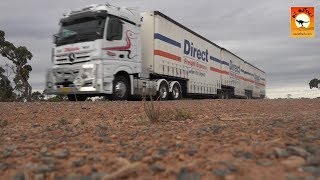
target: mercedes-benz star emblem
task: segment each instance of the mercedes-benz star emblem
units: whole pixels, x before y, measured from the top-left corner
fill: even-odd
[[[69,60],[70,62],[74,62],[76,59],[76,57],[74,53],[70,53],[69,56]]]

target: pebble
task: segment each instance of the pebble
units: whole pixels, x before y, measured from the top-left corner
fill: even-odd
[[[48,148],[46,147],[42,147],[40,151],[40,154],[44,156],[45,155],[47,154],[48,150]]]
[[[44,174],[35,174],[34,176],[34,180],[45,180],[45,178]]]
[[[189,171],[189,170],[185,168],[181,168],[180,171],[177,176],[177,180],[199,180],[201,179],[201,175],[198,173]]]
[[[311,173],[314,175],[318,175],[316,176],[320,175],[320,167],[310,166],[305,166],[307,167],[303,167],[302,170],[306,172]]]
[[[80,159],[73,161],[73,163],[72,163],[74,167],[80,167],[84,165],[85,163],[85,159],[84,158],[80,158]]]
[[[307,164],[310,165],[316,166],[320,166],[320,157],[312,156],[308,156],[307,159]]]
[[[67,149],[63,149],[63,150],[56,152],[54,156],[58,158],[63,159],[67,158],[69,155],[69,150]]]
[[[158,164],[154,164],[150,166],[150,168],[153,172],[158,173],[166,171],[164,170],[166,169],[162,166]]]
[[[50,172],[55,171],[55,166],[52,164],[48,165],[33,163],[29,163],[25,165],[25,168],[35,172],[36,173],[46,173]]]
[[[194,156],[198,151],[196,146],[195,145],[191,145],[189,148],[188,153],[189,156]]]
[[[303,157],[306,157],[311,154],[304,149],[300,147],[294,146],[289,146],[288,145],[287,150],[290,154],[291,155],[295,155]]]
[[[5,170],[9,168],[9,164],[5,163],[0,163],[0,170],[4,171]]]
[[[216,169],[218,170],[214,170],[213,172],[216,176],[223,177],[224,177],[231,174],[231,171],[228,169]]]
[[[304,158],[297,156],[292,156],[287,159],[282,161],[281,160],[281,164],[282,164],[289,168],[296,168],[302,166],[306,163]]]
[[[287,157],[291,156],[290,155],[290,153],[284,149],[279,148],[275,148],[274,151],[274,152],[278,158]]]
[[[258,165],[266,167],[271,166],[273,164],[272,161],[265,159],[261,160],[258,160],[257,163]]]
[[[25,174],[22,172],[18,172],[18,174],[17,172],[13,178],[13,180],[25,180],[26,178],[25,179]]]

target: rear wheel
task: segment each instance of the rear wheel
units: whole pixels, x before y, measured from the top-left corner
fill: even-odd
[[[116,77],[113,83],[113,89],[112,100],[127,100],[129,96],[129,88],[130,90],[129,82],[126,77],[120,76],[116,76]]]
[[[164,81],[160,84],[159,90],[157,94],[156,98],[162,100],[167,100],[169,95],[169,88],[168,84]]]
[[[181,99],[182,95],[181,89],[179,85],[177,84],[176,83],[173,87],[172,92],[170,94],[170,99],[173,100],[177,100]]]

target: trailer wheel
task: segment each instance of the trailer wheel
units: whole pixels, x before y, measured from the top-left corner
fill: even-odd
[[[129,91],[130,87],[127,78],[126,78],[122,76],[116,76],[114,81],[113,82],[113,89],[112,100],[127,100],[129,95]]]
[[[69,101],[84,101],[88,98],[87,97],[86,95],[80,95],[68,94],[67,97]]]
[[[177,100],[181,99],[182,95],[181,89],[180,88],[178,84],[175,84],[173,87],[172,92],[171,92],[169,97],[170,97],[171,100]]]
[[[157,94],[156,98],[162,100],[167,100],[169,95],[169,87],[168,85],[165,81],[161,83],[159,89],[158,93]]]

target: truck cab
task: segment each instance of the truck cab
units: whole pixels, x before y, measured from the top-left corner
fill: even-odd
[[[134,91],[132,83],[134,77],[141,73],[142,69],[141,64],[141,39],[140,32],[141,20],[140,15],[126,8],[122,8],[103,4],[105,5],[91,5],[78,11],[71,11],[60,20],[60,30],[54,37],[54,42],[55,46],[52,50],[52,59],[53,67],[48,70],[46,81],[46,93],[55,95],[62,94],[66,94],[69,100],[73,101],[77,100],[82,101],[91,96],[104,95],[108,95],[112,98],[118,100],[127,99],[130,94]]]

